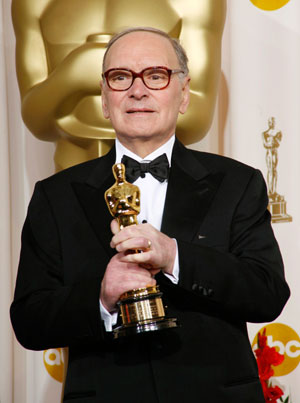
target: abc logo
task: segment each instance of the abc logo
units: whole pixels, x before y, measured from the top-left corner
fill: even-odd
[[[59,382],[63,382],[64,370],[64,365],[63,350],[60,348],[56,348],[58,349],[53,349],[45,350],[43,354],[43,361],[49,375]]]
[[[269,347],[275,347],[279,353],[284,355],[284,361],[278,366],[273,366],[274,372],[274,376],[281,376],[286,375],[292,372],[298,365],[300,361],[300,339],[297,333],[290,327],[286,325],[278,323],[272,323],[265,326],[258,331],[262,334],[264,328],[266,328],[267,343]],[[257,333],[253,340],[252,345],[253,350],[257,349]]]
[[[263,10],[269,11],[276,10],[282,7],[288,3],[290,1],[288,0],[250,0],[255,6]]]

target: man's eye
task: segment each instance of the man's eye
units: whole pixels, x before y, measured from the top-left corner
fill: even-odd
[[[123,75],[119,75],[112,77],[112,80],[115,81],[122,81],[126,79],[127,78]]]
[[[163,77],[161,75],[157,74],[153,74],[149,76],[150,79],[154,81],[159,80],[161,80]]]
[[[146,77],[148,80],[153,81],[161,81],[166,79],[167,77],[166,71],[154,70],[152,71],[147,72]]]
[[[110,80],[114,81],[114,82],[118,81],[122,81],[129,80],[130,79],[130,75],[125,73],[126,74],[122,73],[116,73],[112,75],[111,74]]]

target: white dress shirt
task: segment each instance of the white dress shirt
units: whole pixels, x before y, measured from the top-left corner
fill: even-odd
[[[139,177],[134,183],[140,190],[140,212],[137,218],[139,224],[146,221],[158,230],[160,231],[168,182],[166,181],[160,182],[156,179],[147,171],[144,178]],[[144,158],[142,158],[132,152],[122,145],[117,138],[115,143],[116,151],[116,163],[120,163],[124,154],[134,159],[140,163],[147,163],[152,161],[156,158],[165,153],[171,167],[171,157],[176,135],[173,135],[167,142]],[[101,316],[104,321],[106,331],[111,331],[113,325],[117,323],[118,312],[110,313],[106,310],[100,300],[100,308]],[[172,275],[164,273],[173,283],[177,284],[179,277],[179,270],[178,249],[176,243],[176,255]]]

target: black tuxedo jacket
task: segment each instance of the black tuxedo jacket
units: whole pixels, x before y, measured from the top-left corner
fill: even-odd
[[[161,289],[168,316],[177,317],[181,324],[179,328],[113,342],[111,332],[105,332],[99,309],[100,285],[107,265],[114,252],[109,245],[111,237],[110,224],[111,218],[104,200],[104,193],[114,182],[111,168],[115,161],[114,149],[104,157],[73,167],[36,184],[22,233],[22,247],[14,301],[11,308],[11,319],[17,338],[24,347],[35,350],[69,346],[69,360],[65,391],[66,402],[183,403],[203,402],[210,403],[264,403],[257,372],[256,364],[248,339],[246,322],[264,322],[274,320],[280,313],[289,296],[289,289],[285,281],[281,256],[270,225],[270,215],[267,209],[268,201],[264,181],[259,171],[225,157],[189,150],[176,141],[174,147],[161,231],[178,241],[180,276],[178,285],[174,285],[161,273],[156,276]]]

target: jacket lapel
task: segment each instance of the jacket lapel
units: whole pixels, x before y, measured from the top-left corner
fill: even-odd
[[[173,150],[170,174],[163,216],[161,231],[165,233],[169,236],[184,241],[191,242],[199,231],[202,222],[209,209],[212,200],[222,180],[223,174],[209,172],[194,155],[191,151],[187,149],[176,139]]]
[[[114,179],[112,172],[112,166],[115,162],[115,148],[113,147],[111,151],[103,157],[98,159],[98,163],[85,182],[78,183],[78,182],[72,184],[75,193],[85,214],[88,221],[106,252],[111,258],[116,252],[109,246],[112,235],[110,224],[113,218],[109,212],[104,198],[104,194],[107,189],[113,185]]]

